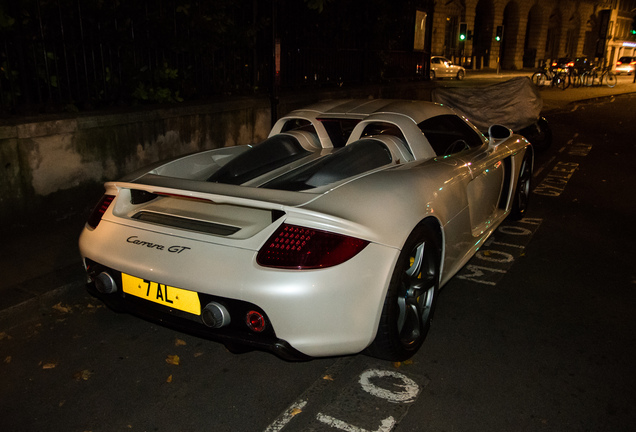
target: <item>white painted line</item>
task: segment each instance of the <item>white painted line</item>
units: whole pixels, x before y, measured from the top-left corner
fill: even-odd
[[[381,421],[381,425],[379,427],[376,431],[368,431],[364,429],[351,425],[341,420],[325,415],[321,413],[318,413],[316,418],[321,422],[331,427],[347,432],[390,432],[396,424],[394,418],[391,416]]]
[[[265,429],[265,432],[279,432],[291,421],[293,417],[301,413],[303,408],[307,405],[307,401],[303,400],[300,400],[293,403],[284,413]]]
[[[522,245],[513,244],[501,242],[493,241],[489,243],[487,241],[485,244],[486,246],[495,245],[505,246],[510,247],[521,249],[524,249],[524,246]]]
[[[370,369],[360,374],[359,382],[363,390],[372,395],[390,402],[399,403],[410,403],[415,401],[420,390],[419,385],[413,380],[398,372],[386,370]],[[394,385],[402,390],[394,391],[377,386],[370,381],[374,378],[383,378],[386,377],[394,377],[403,383]]]

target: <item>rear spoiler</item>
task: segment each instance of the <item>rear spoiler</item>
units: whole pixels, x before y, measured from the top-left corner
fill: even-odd
[[[274,190],[192,180],[182,179],[151,174],[147,174],[132,182],[123,182],[117,181],[105,183],[105,186],[121,189],[142,190],[149,193],[178,196],[208,201],[218,204],[227,204],[266,209],[281,209],[285,207],[300,207],[323,195],[314,193]]]

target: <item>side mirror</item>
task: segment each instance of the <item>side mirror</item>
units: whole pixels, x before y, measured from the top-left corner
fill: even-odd
[[[489,135],[490,146],[495,147],[508,138],[513,135],[513,131],[507,127],[499,124],[495,124],[490,127],[488,131]]]

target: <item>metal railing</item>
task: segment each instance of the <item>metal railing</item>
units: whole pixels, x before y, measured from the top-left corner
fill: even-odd
[[[141,0],[137,2],[88,2],[80,0],[34,0],[27,2],[10,2],[0,19],[0,115],[86,110],[114,106],[127,106],[146,103],[168,103],[206,98],[224,94],[250,94],[270,91],[272,53],[270,28],[250,12],[228,6],[219,22],[244,23],[229,29],[219,29],[207,14],[215,2],[191,1],[192,8],[185,13],[175,0]],[[422,78],[425,56],[418,52],[305,48],[289,48],[282,40],[281,89],[303,86],[338,85],[379,81],[385,79]]]

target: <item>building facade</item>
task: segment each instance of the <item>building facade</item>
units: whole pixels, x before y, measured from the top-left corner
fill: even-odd
[[[636,55],[636,35],[631,33],[636,9],[636,0],[617,0],[605,1],[583,0],[451,0],[436,2],[432,28],[431,51],[433,55],[442,55],[473,69],[492,68],[515,69],[540,67],[546,61],[563,57],[596,59],[597,63],[613,65],[620,56]],[[466,28],[464,40],[460,40],[460,28]]]

